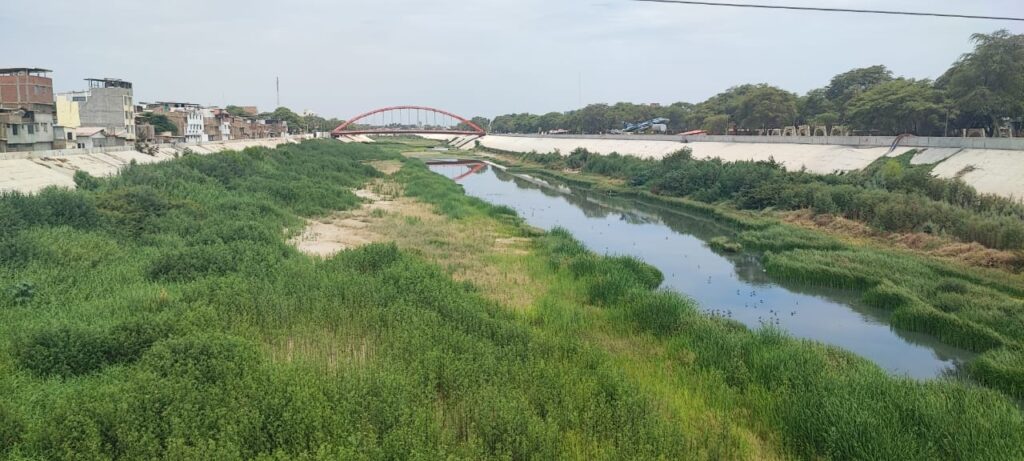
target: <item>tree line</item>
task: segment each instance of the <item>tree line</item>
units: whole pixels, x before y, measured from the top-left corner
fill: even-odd
[[[536,133],[563,130],[578,133],[604,133],[623,128],[624,123],[663,117],[669,119],[668,128],[673,133],[701,129],[713,134],[740,133],[754,134],[760,131],[800,125],[824,126],[828,132],[835,126],[846,126],[859,134],[890,135],[906,133],[924,136],[957,135],[968,129],[984,129],[991,137],[1008,119],[1019,128],[1024,117],[1024,36],[1000,30],[993,33],[971,35],[974,50],[963,55],[937,80],[897,77],[884,64],[854,69],[837,75],[825,86],[800,95],[765,83],[735,86],[698,104],[679,102],[663,106],[627,103],[589,105],[581,109],[540,115],[527,113],[501,115],[491,120],[484,117],[474,117],[473,122],[496,133]]]

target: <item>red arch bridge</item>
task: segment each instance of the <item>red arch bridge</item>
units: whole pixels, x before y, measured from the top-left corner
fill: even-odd
[[[359,115],[350,119],[336,128],[331,133],[333,137],[364,135],[436,134],[459,136],[486,136],[486,131],[476,124],[465,118],[444,110],[421,106],[394,106],[374,110]]]

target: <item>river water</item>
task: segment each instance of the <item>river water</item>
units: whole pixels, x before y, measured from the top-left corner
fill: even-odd
[[[465,165],[431,165],[432,171],[457,180],[468,194],[494,204],[512,207],[531,225],[545,229],[561,226],[594,251],[605,254],[635,256],[661,270],[665,277],[664,287],[675,290],[692,298],[708,313],[734,319],[754,329],[767,325],[773,325],[795,336],[838,346],[871,360],[891,373],[921,379],[933,378],[949,372],[974,357],[972,353],[942,344],[930,336],[891,328],[888,324],[888,312],[866,306],[859,301],[858,293],[850,290],[833,290],[776,280],[766,274],[760,265],[759,255],[751,253],[730,254],[718,253],[709,248],[707,241],[717,236],[733,235],[735,230],[706,217],[689,214],[639,200],[615,198],[489,167],[473,172]]]

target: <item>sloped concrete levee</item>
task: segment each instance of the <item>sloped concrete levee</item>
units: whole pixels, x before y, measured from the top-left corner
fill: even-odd
[[[911,161],[915,164],[935,164],[934,175],[944,178],[960,177],[981,192],[1021,200],[1024,196],[1024,139],[942,138],[911,138],[902,142],[898,148],[891,150],[892,137],[831,137],[834,142],[847,142],[843,144],[818,143],[825,137],[785,143],[771,137],[719,137],[705,136],[685,138],[678,136],[557,136],[489,135],[479,139],[480,146],[510,152],[551,152],[557,150],[565,155],[580,147],[599,154],[618,153],[658,159],[684,148],[690,148],[695,158],[720,158],[727,161],[758,160],[773,159],[791,170],[805,168],[811,172],[824,174],[862,169],[881,157],[899,155],[915,149],[917,153]],[[476,143],[468,143],[463,149],[472,149]],[[989,149],[976,146],[994,146]]]
[[[160,145],[153,156],[139,152],[128,146],[113,148],[89,149],[80,149],[57,151],[14,152],[0,154],[0,191],[16,191],[26,193],[32,193],[49,186],[75,187],[73,177],[76,171],[84,171],[94,176],[107,176],[115,174],[123,167],[134,161],[139,164],[146,164],[169,160],[188,152],[205,155],[226,150],[239,150],[249,147],[275,147],[281,144],[299,142],[300,137],[226,141],[197,144]]]

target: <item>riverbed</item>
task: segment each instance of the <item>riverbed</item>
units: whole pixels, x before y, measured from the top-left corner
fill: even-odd
[[[531,225],[544,229],[564,227],[590,249],[601,254],[634,256],[660,269],[666,278],[663,287],[689,296],[707,313],[736,320],[753,329],[768,327],[778,328],[794,336],[837,346],[869,359],[893,374],[926,380],[952,372],[961,364],[972,359],[976,354],[946,345],[927,335],[892,328],[888,323],[889,313],[862,304],[856,291],[828,289],[775,280],[763,271],[758,253],[725,254],[711,249],[707,242],[716,236],[731,236],[736,230],[707,217],[690,214],[639,200],[616,198],[532,177],[512,174],[495,167],[477,168],[465,165],[431,165],[432,171],[457,180],[468,194],[493,204],[510,206]]]

